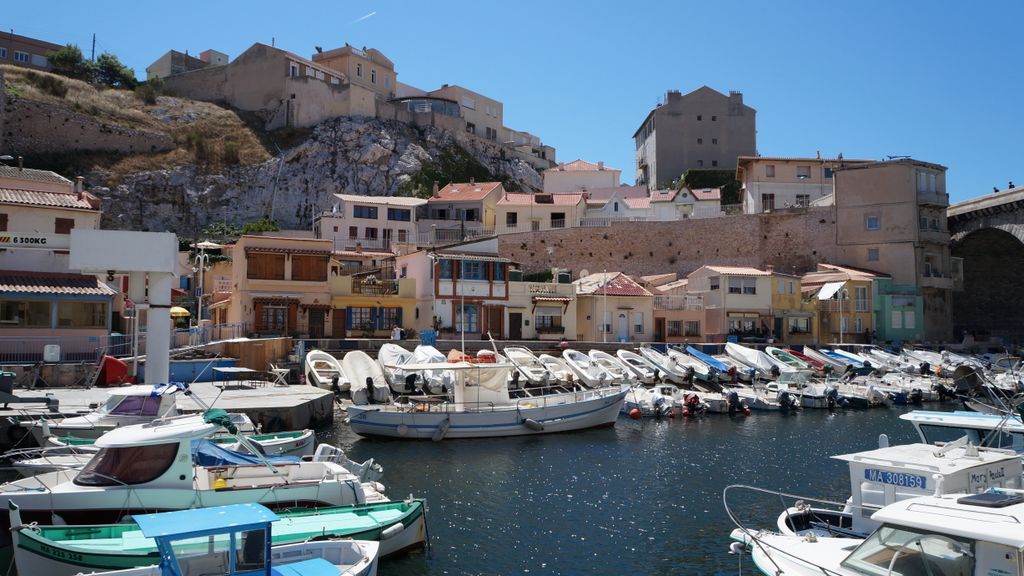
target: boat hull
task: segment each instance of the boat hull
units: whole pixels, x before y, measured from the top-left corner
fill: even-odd
[[[160,557],[155,545],[150,549],[134,551],[90,549],[88,539],[75,537],[76,527],[60,528],[61,532],[67,530],[69,540],[54,541],[43,537],[30,527],[13,531],[15,540],[14,549],[15,560],[20,574],[45,574],[49,576],[72,576],[93,571],[108,571],[147,566],[159,563]],[[407,511],[393,523],[359,530],[339,530],[325,525],[322,535],[316,535],[313,539],[344,538],[379,542],[379,554],[382,558],[424,545],[426,539],[425,504],[422,500],[405,503],[393,503],[355,507],[364,509],[367,514],[373,514],[372,510],[390,506],[407,505]],[[309,539],[308,535],[300,534],[290,535],[275,527],[273,542],[274,546],[303,542]],[[297,513],[281,513],[282,521],[287,522]],[[317,510],[316,515],[328,514],[329,510]],[[83,526],[82,530],[92,528],[96,531],[105,528]]]
[[[459,411],[446,405],[432,407],[429,411],[418,411],[413,405],[408,408],[383,409],[378,406],[350,406],[348,421],[353,431],[364,436],[381,436],[414,439],[440,439],[477,438],[544,434],[613,425],[623,404],[628,388],[615,388],[526,398],[504,407],[497,407],[492,411]]]

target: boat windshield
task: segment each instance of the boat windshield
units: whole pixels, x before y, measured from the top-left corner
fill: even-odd
[[[1024,453],[1024,433],[999,429],[989,430],[945,425],[925,424],[921,423],[919,427],[920,434],[924,442],[930,444],[941,442],[951,442],[966,436],[970,442],[976,446],[1010,449],[1020,453]]]
[[[862,574],[882,576],[890,575],[915,576],[944,575],[969,575],[974,573],[974,561],[973,542],[957,537],[919,529],[888,525],[883,525],[870,536],[841,563],[843,567]]]
[[[74,480],[75,484],[86,486],[113,486],[137,484],[148,482],[157,478],[167,471],[173,463],[178,451],[179,443],[114,448],[103,448],[88,462]]]
[[[125,397],[112,408],[108,408],[108,413],[112,415],[157,417],[162,399],[160,396],[154,396],[130,395]]]
[[[231,560],[234,560],[234,573],[265,570],[266,558],[266,531],[262,529],[235,532],[235,549],[231,552],[231,542],[229,533],[170,541],[170,546],[183,576],[198,576],[225,573]]]

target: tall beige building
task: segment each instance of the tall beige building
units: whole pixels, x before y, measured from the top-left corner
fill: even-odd
[[[393,62],[375,48],[356,48],[346,43],[345,47],[319,52],[311,57],[313,62],[343,73],[350,83],[358,85],[371,91],[386,99],[395,98],[397,87],[397,75],[395,71]]]
[[[665,100],[650,112],[633,135],[636,148],[636,183],[652,189],[665,188],[689,169],[736,169],[737,157],[756,155],[756,111],[743,103],[742,92],[730,92],[728,96],[705,86],[684,95],[677,91],[668,91]]]
[[[833,194],[834,170],[844,166],[872,162],[867,160],[845,160],[841,156],[835,159],[823,158],[801,158],[742,156],[737,159],[736,178],[741,184],[741,195],[744,213],[750,214],[767,212],[794,207],[807,207],[814,203],[827,202],[827,198]]]
[[[837,258],[846,265],[890,274],[893,284],[917,292],[906,296],[921,298],[923,304],[924,338],[930,341],[947,341],[952,338],[952,299],[954,263],[950,253],[950,237],[946,222],[946,210],[948,206],[944,166],[911,159],[900,159],[837,168],[834,172]],[[877,318],[882,323],[889,322],[890,318]]]

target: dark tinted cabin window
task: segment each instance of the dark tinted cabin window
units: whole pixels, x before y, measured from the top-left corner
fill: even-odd
[[[177,454],[178,443],[118,448],[103,448],[86,465],[74,480],[75,484],[87,486],[110,486],[139,484],[155,480],[170,468]]]

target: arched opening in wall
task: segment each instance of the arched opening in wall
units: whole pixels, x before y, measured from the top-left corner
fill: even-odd
[[[986,228],[967,235],[951,247],[952,256],[963,258],[963,291],[953,292],[953,313],[954,337],[959,339],[972,332],[976,340],[983,341],[991,337],[1000,337],[1008,344],[1024,341],[1024,306],[1021,302],[1020,291],[1024,283],[1024,244],[1012,234],[997,228]]]

